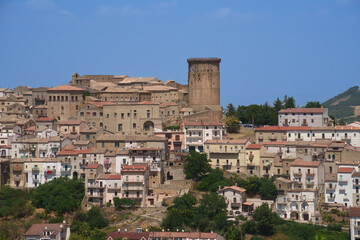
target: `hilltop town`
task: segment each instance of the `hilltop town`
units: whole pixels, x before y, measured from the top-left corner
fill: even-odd
[[[277,232],[264,232],[265,228],[251,229],[251,224],[261,226],[262,221],[258,220],[258,209],[273,212],[281,223],[270,223],[274,227],[281,228],[281,224],[308,223],[348,236],[349,231],[351,239],[360,239],[360,182],[360,126],[357,122],[343,126],[336,125],[329,116],[327,108],[285,108],[278,111],[278,124],[273,126],[248,127],[239,125],[234,133],[229,134],[224,111],[220,103],[220,58],[189,58],[188,63],[188,85],[183,85],[171,80],[165,82],[155,77],[132,77],[124,75],[81,75],[74,73],[69,81],[54,87],[42,87],[20,86],[13,89],[5,88],[0,89],[0,186],[25,191],[34,191],[63,178],[75,180],[83,186],[81,200],[75,210],[86,214],[99,208],[111,221],[111,229],[96,227],[108,239],[239,239],[243,236],[249,239],[256,235],[270,236]],[[65,216],[58,222],[50,222],[45,218],[26,227],[22,234],[24,239],[71,239],[76,215],[73,219]],[[189,205],[184,209],[212,209],[205,199],[215,196],[224,204],[212,217],[221,220],[215,223],[196,225],[208,216],[202,215],[187,222],[188,215],[178,215],[174,209],[182,209],[178,199]],[[0,212],[1,221],[6,221],[11,214]],[[46,205],[46,199],[39,203],[32,199],[33,204]],[[190,175],[190,163],[196,171]],[[232,231],[240,238],[230,238]],[[54,214],[60,210],[49,211],[45,214]],[[118,219],[126,214],[134,216]],[[202,169],[200,163],[210,167]],[[251,181],[256,182],[257,187],[252,186]],[[1,200],[7,200],[0,194]],[[227,222],[223,226],[218,222]],[[75,234],[81,236],[81,230]],[[291,239],[290,235],[282,239]]]

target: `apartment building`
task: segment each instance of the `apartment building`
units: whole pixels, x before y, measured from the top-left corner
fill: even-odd
[[[113,102],[90,102],[86,104],[81,106],[80,106],[78,111],[77,112],[77,119],[81,120],[85,122],[87,127],[103,127],[103,106],[105,105],[109,105],[116,104]]]
[[[249,144],[246,146],[245,153],[245,160],[246,164],[244,167],[244,170],[240,172],[244,172],[248,175],[252,176],[257,175],[255,176],[260,176],[260,153],[262,146],[262,144]]]
[[[330,119],[328,115],[328,109],[326,108],[289,108],[287,109],[283,109],[278,112],[278,125],[281,126],[305,126],[318,127],[329,126],[331,123]]]
[[[31,94],[31,99],[28,104],[29,105],[45,105],[47,100],[47,92],[48,88],[46,87],[40,87],[32,89]]]
[[[342,166],[338,169],[337,174],[337,182],[335,186],[334,202],[338,204],[341,204],[346,207],[349,207],[353,205],[353,193],[355,193],[354,189],[353,182],[352,174],[356,172],[356,169],[352,167],[342,167]]]
[[[169,130],[165,131],[155,132],[154,135],[160,137],[168,139],[168,144],[170,152],[171,151],[181,152],[184,148],[184,132],[179,130],[180,131],[172,131]]]
[[[220,168],[227,171],[232,172],[240,173],[240,168],[244,168],[246,166],[245,159],[245,150],[247,146],[251,143],[249,140],[242,140],[209,140],[205,141],[205,147],[204,151],[207,155],[211,162],[210,163],[213,168]]]
[[[62,121],[59,121],[59,125],[58,123],[59,129],[58,127],[60,135],[66,135],[70,134],[75,135],[79,135],[81,130],[84,128],[85,128],[85,122],[84,122],[81,120],[66,120]]]
[[[95,163],[93,164],[88,164],[85,169],[85,196],[87,199],[87,201],[93,205],[98,205],[102,206],[105,202],[105,185],[103,181],[102,180],[104,179],[98,179],[98,178],[103,172],[103,166],[100,164]]]
[[[147,165],[123,165],[121,172],[123,185],[122,186],[122,198],[126,198],[129,199],[134,200],[138,202],[139,206],[144,207],[146,204],[146,198],[148,194],[149,190],[149,185],[148,187],[149,179],[149,169]]]
[[[276,200],[276,207],[278,215],[281,217],[288,220],[294,220],[302,222],[307,222],[318,223],[320,219],[319,215],[316,211],[318,199],[318,191],[315,189],[301,189],[289,189],[285,195],[279,195]]]
[[[161,131],[162,125],[162,120],[159,114],[159,104],[147,101],[146,102],[126,103],[119,103],[111,105],[104,105],[103,108],[104,113],[103,117],[104,129],[113,133],[119,133],[125,135],[153,135],[155,131]]]
[[[175,102],[164,102],[159,105],[160,115],[160,116],[164,121],[164,125],[167,126],[174,125],[178,125],[180,118],[179,120],[180,115],[179,108],[179,104]]]
[[[324,172],[325,172],[323,163],[319,161],[305,161],[299,158],[292,162],[292,163],[290,167],[290,178],[294,183],[294,188],[300,188],[304,189],[311,188],[315,189],[322,190],[324,186],[324,178],[325,180]]]
[[[30,159],[26,159],[24,162],[25,184],[25,188],[35,188],[38,186],[61,176],[67,176],[71,178],[70,171],[65,171],[60,161],[56,158],[34,158]]]
[[[57,130],[57,120],[54,118],[46,118],[42,117],[37,119],[36,120],[36,130],[46,129],[50,129]]]
[[[350,240],[360,240],[360,207],[351,207],[349,208],[350,226]]]
[[[325,174],[325,193],[324,195],[325,199],[325,203],[332,204],[336,203],[335,202],[336,188],[338,182],[337,179],[337,173],[333,173],[331,174]]]
[[[204,152],[204,143],[208,140],[222,140],[226,138],[226,128],[225,124],[221,122],[199,121],[184,121],[182,125],[182,130],[183,128],[185,139],[185,149],[188,151],[193,151]]]
[[[55,118],[60,121],[67,120],[71,117],[77,116],[77,111],[79,107],[83,101],[83,97],[82,95],[84,91],[82,88],[66,85],[61,85],[56,87],[47,89],[47,97],[48,95],[47,104],[47,117]]]

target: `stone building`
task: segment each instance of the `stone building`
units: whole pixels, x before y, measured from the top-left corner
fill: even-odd
[[[109,105],[116,104],[113,102],[88,102],[87,104],[80,106],[78,111],[77,112],[77,119],[79,119],[85,122],[87,127],[103,127],[103,106],[105,105]]]
[[[103,108],[104,113],[103,117],[104,129],[110,132],[114,133],[118,133],[126,135],[153,135],[156,129],[161,130],[162,126],[162,121],[159,115],[159,104],[151,102],[142,102],[138,103],[127,103],[108,105],[104,105]]]
[[[47,97],[47,92],[48,88],[46,87],[38,87],[40,88],[36,88],[32,89],[32,99],[31,103],[33,103],[28,105],[46,105]]]
[[[211,116],[213,121],[217,121],[222,120],[222,109],[220,103],[220,69],[219,65],[221,60],[220,58],[191,58],[187,60],[189,65],[188,68],[188,91],[189,89],[188,98],[188,103],[191,108],[193,108],[196,113],[202,112],[202,114],[198,114],[199,120],[206,116]],[[210,115],[209,112],[213,112]]]
[[[290,108],[286,109],[283,109],[278,112],[278,120],[279,126],[303,126],[320,127],[329,126],[330,124],[328,113],[328,109],[326,108]]]
[[[168,140],[169,151],[181,152],[184,148],[184,132],[179,130],[180,131],[172,131],[168,130],[168,131],[155,132],[154,135],[160,137],[167,138]]]
[[[84,90],[80,88],[66,85],[62,85],[56,87],[47,89],[47,93],[48,97],[47,102],[48,109],[47,110],[47,116],[50,117],[55,118],[60,121],[67,120],[71,117],[77,116],[77,111],[79,107],[83,101],[83,94]]]

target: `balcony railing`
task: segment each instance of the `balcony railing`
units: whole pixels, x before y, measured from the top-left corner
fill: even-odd
[[[89,188],[105,188],[105,185],[100,185],[99,183],[96,183],[92,184],[87,184],[86,186]]]
[[[15,182],[20,182],[20,177],[16,177],[14,178]]]
[[[38,178],[33,177],[33,182],[35,183],[39,183],[40,179]]]
[[[33,167],[32,170],[34,172],[39,172],[39,168],[37,167]]]
[[[22,171],[22,167],[18,166],[14,166],[13,171],[16,172],[21,172]]]
[[[44,174],[51,175],[56,174],[56,169],[46,169],[48,170],[44,170]]]
[[[328,197],[328,201],[334,201],[335,199],[335,197]]]

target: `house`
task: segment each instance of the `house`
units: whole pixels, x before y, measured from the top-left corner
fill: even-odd
[[[288,190],[286,195],[280,195],[277,197],[276,204],[277,211],[281,218],[287,219],[296,220],[302,222],[307,222],[318,223],[320,220],[316,211],[318,199],[318,190],[314,189],[302,189],[298,188],[296,189],[292,189]]]
[[[184,132],[185,140],[185,144],[184,148],[188,151],[194,150],[200,152],[204,152],[204,143],[208,140],[222,140],[226,138],[226,127],[224,123],[220,122],[202,121],[184,121],[181,126]]]
[[[84,122],[80,120],[68,120],[66,121],[60,121],[59,124],[59,133],[62,135],[70,134],[75,135],[79,135],[81,130],[85,127],[85,122]]]
[[[222,189],[219,187],[217,194],[224,197],[226,201],[227,207],[226,207],[229,216],[235,216],[239,215],[243,212],[251,212],[253,209],[253,203],[247,202],[246,201],[246,189],[239,187],[237,185],[233,186],[226,186]]]
[[[349,208],[350,226],[350,239],[353,240],[360,240],[360,207],[351,207]]]
[[[204,151],[207,155],[211,162],[210,163],[213,168],[220,168],[227,171],[236,173],[245,172],[244,169],[246,167],[245,162],[245,150],[247,146],[251,143],[249,140],[243,139],[235,140],[234,138],[229,140],[209,140],[205,141],[205,146]]]
[[[335,173],[331,173],[333,174],[326,174],[325,177],[325,193],[324,195],[325,199],[325,203],[330,204],[334,204],[335,202],[335,197],[337,181],[337,174]]]
[[[340,167],[337,172],[337,182],[335,186],[335,203],[339,204],[343,204],[346,208],[352,206],[353,200],[353,193],[352,174],[356,172],[355,168],[351,167]]]
[[[148,232],[127,232],[125,228],[125,231],[120,231],[120,229],[118,229],[118,232],[115,232],[109,233],[105,239],[108,240],[124,239],[133,240],[149,240],[149,237],[150,233]]]
[[[281,126],[309,126],[318,127],[329,126],[331,122],[329,117],[328,114],[328,109],[326,108],[286,108],[288,109],[283,109],[278,112],[278,125]]]
[[[294,161],[293,161],[290,167],[290,180],[292,180],[294,184],[294,188],[303,188],[301,189],[313,188],[321,190],[323,189],[325,176],[324,175],[324,164],[319,161],[304,161],[300,158],[298,158]]]
[[[41,240],[45,239],[64,240],[68,240],[70,237],[71,230],[70,229],[70,225],[63,223],[47,223],[43,224],[33,224],[28,231],[24,234],[25,240]]]
[[[173,240],[184,239],[189,240],[193,239],[200,240],[224,240],[225,238],[220,235],[216,233],[210,232],[211,233],[199,232],[183,232],[185,231],[177,232],[167,232],[163,231],[161,232],[150,232],[149,240]]]
[[[252,176],[257,175],[255,176],[260,176],[260,150],[262,146],[262,144],[248,144],[246,147],[245,151],[245,155],[246,167],[244,172],[246,172],[246,174]]]
[[[140,205],[138,206],[144,207],[146,203],[145,201],[148,194],[149,188],[149,169],[147,165],[123,165],[121,172],[123,184],[122,189],[122,198],[126,198],[129,199],[134,200]]]
[[[50,129],[57,130],[57,120],[54,118],[49,118],[41,117],[36,120],[36,129]]]
[[[181,152],[184,148],[184,132],[182,131],[172,131],[169,130],[165,131],[155,132],[154,135],[160,137],[167,138],[168,140],[168,144],[170,152],[171,151]]]
[[[94,205],[98,205],[102,206],[105,202],[105,196],[104,192],[105,188],[105,185],[103,181],[99,181],[98,177],[103,173],[103,166],[100,164],[89,164],[85,169],[85,196],[88,200],[88,202]]]

